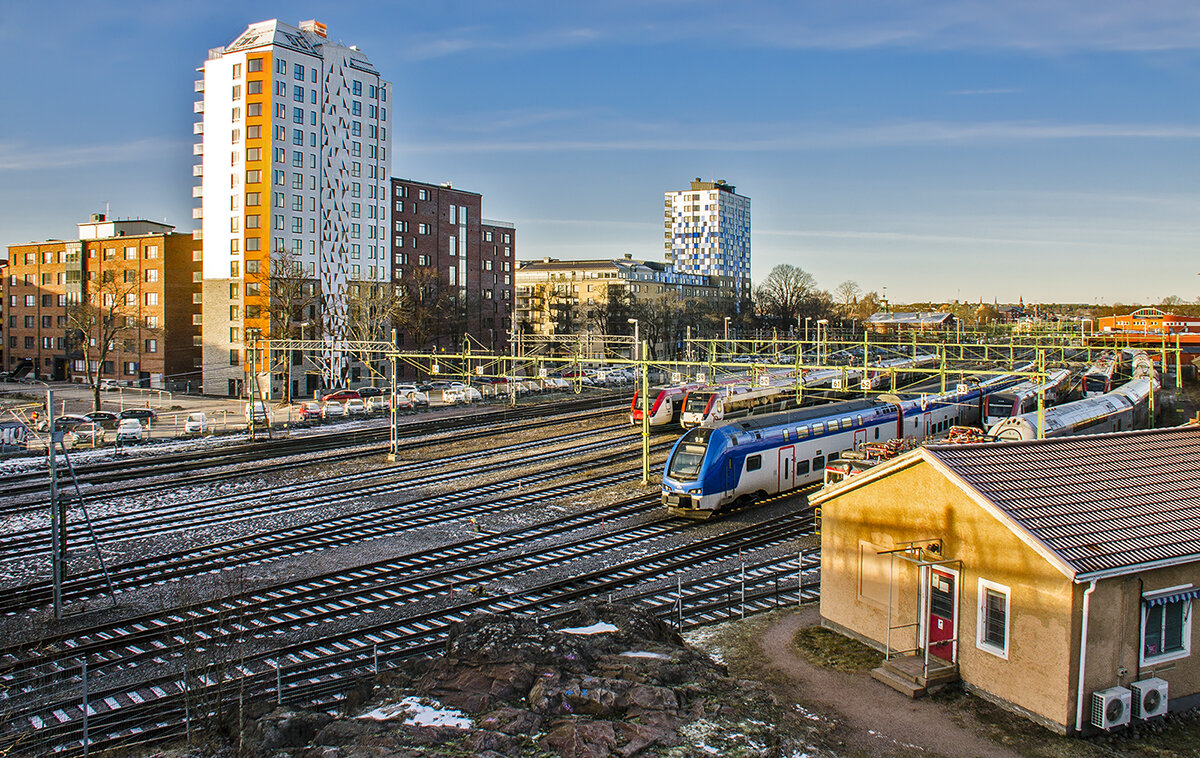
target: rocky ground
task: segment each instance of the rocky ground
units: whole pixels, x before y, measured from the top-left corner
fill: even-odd
[[[385,674],[350,697],[345,715],[339,717],[258,703],[245,709],[242,730],[232,718],[208,742],[192,747],[180,746],[167,753],[179,757],[239,754],[285,758],[388,758],[406,756],[563,756],[567,758],[601,758],[609,756],[827,756],[813,744],[814,723],[780,701],[762,683],[732,678],[723,664],[685,644],[673,628],[630,606],[588,602],[550,625],[526,617],[481,615],[458,625],[441,657],[414,663],[407,671]]]

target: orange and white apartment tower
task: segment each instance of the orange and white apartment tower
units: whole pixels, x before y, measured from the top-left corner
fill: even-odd
[[[203,383],[205,393],[241,395],[249,342],[254,337],[290,336],[321,340],[325,347],[317,364],[306,361],[309,371],[345,363],[336,346],[345,335],[346,293],[351,282],[390,282],[388,206],[391,83],[384,81],[362,51],[327,39],[325,24],[308,20],[295,27],[274,19],[251,25],[229,45],[210,50],[195,89],[202,95],[196,103],[199,164],[195,168],[203,244]],[[272,316],[269,299],[273,275],[283,275],[316,288],[319,298],[296,313]],[[282,391],[277,382],[264,375],[258,386],[264,394]],[[262,363],[256,368],[265,374],[271,370]]]

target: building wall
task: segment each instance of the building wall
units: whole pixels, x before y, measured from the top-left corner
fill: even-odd
[[[887,582],[875,553],[908,541],[942,539],[945,557],[960,559],[958,629],[960,673],[964,682],[1064,728],[1074,722],[1074,653],[1078,644],[1078,629],[1072,618],[1073,586],[1062,574],[926,462],[919,462],[821,504],[822,572],[821,617],[882,646],[887,630],[886,593],[881,603],[873,576]],[[1009,651],[1007,660],[977,647],[979,579],[1010,587]],[[916,569],[897,558],[893,624],[912,622],[917,618]],[[908,631],[898,644],[893,637],[893,647],[915,647],[915,633]]]
[[[126,381],[144,381],[157,388],[170,381],[186,381],[200,352],[194,341],[193,316],[201,311],[194,295],[199,293],[199,284],[193,280],[200,269],[199,244],[190,234],[145,234],[11,246],[5,286],[9,370],[26,358],[33,360],[39,377],[86,381],[83,353],[68,348],[68,304],[71,291],[85,292],[89,302],[96,306],[105,294],[133,296],[136,301],[118,309],[130,324],[121,330],[105,360],[112,363],[111,370],[98,366],[100,377]],[[70,282],[72,271],[79,273],[79,282]],[[28,295],[33,297],[33,306],[25,305]],[[113,276],[113,285],[104,282],[107,275]],[[27,276],[33,284],[24,284]]]
[[[734,297],[743,298],[750,295],[751,236],[750,198],[735,193],[733,187],[723,182],[704,182],[697,180],[692,182],[690,190],[665,193],[664,216],[666,260],[679,272],[730,278],[734,285]]]

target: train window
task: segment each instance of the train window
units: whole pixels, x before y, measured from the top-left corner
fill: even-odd
[[[812,425],[812,430],[814,435],[820,434],[824,432],[824,422],[817,422]]]
[[[789,438],[789,431],[785,428],[782,433],[783,435],[783,442],[787,442]]]
[[[810,470],[810,466],[809,461],[803,460],[796,463],[796,475],[808,474]]]
[[[754,471],[760,469],[762,465],[762,455],[747,456],[746,463],[746,471]]]
[[[809,430],[807,426],[801,426],[796,428],[796,433],[797,439],[802,439],[808,436]]]
[[[861,415],[860,415],[856,417],[856,425],[858,426],[862,426],[863,424],[863,420]]]
[[[819,470],[823,470],[825,466],[825,456],[816,456],[812,461],[812,467],[814,471]]]
[[[841,429],[850,429],[852,426],[852,419],[848,418],[843,418],[841,421]]]

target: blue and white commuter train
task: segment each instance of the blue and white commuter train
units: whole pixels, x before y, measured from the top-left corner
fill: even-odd
[[[979,423],[985,397],[1018,381],[1010,376],[1001,376],[951,392],[914,400],[855,400],[748,418],[688,431],[677,442],[669,455],[662,479],[662,501],[670,513],[693,518],[707,518],[725,507],[746,505],[754,501],[823,480],[826,463],[832,457],[867,443],[908,437],[920,440],[948,431],[951,426]]]

